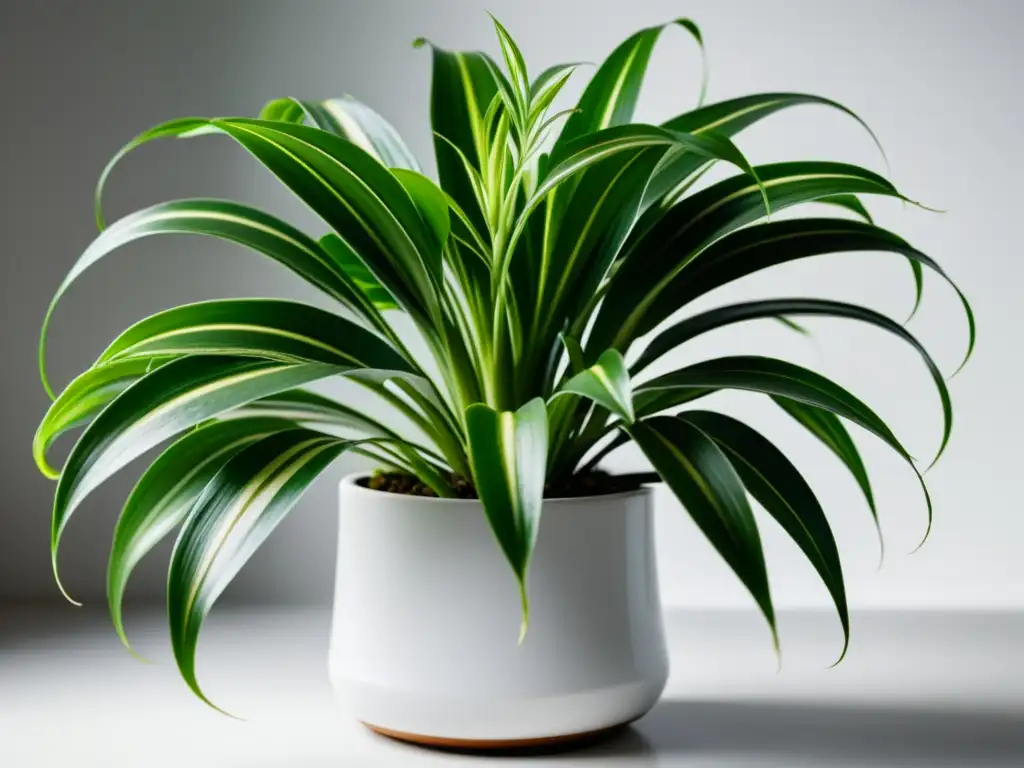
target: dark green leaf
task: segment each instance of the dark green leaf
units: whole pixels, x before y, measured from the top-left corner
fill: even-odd
[[[629,427],[629,433],[658,473],[680,501],[693,520],[751,593],[769,624],[774,644],[778,647],[773,608],[759,533],[740,478],[730,461],[716,442],[694,426],[677,418],[660,416],[640,421]]]
[[[692,410],[680,413],[678,418],[694,426],[719,445],[739,475],[747,490],[782,527],[800,548],[817,571],[833,599],[844,633],[844,642],[840,660],[845,655],[849,640],[849,617],[841,564],[833,533],[817,498],[797,469],[778,448],[752,428],[732,418],[715,412]]]

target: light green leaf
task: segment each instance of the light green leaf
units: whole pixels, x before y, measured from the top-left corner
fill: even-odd
[[[547,416],[543,400],[536,398],[516,411],[498,412],[483,404],[475,404],[468,409],[466,415],[470,457],[475,485],[491,527],[518,580],[522,599],[523,619],[520,642],[524,639],[529,620],[526,578],[530,558],[536,542],[542,507],[548,449]]]
[[[632,424],[635,419],[632,400],[632,390],[629,373],[622,355],[615,350],[608,350],[600,356],[597,363],[573,377],[562,386],[557,396],[566,393],[572,393],[592,400],[621,418],[627,424]]]

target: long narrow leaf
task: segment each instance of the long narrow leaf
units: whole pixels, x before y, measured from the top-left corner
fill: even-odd
[[[379,368],[414,373],[409,363],[382,338],[360,326],[333,313],[300,302],[272,299],[235,299],[209,301],[179,306],[150,316],[125,331],[104,352],[96,363],[100,365],[121,359],[198,354],[258,357],[287,362],[317,362],[330,363],[341,368]]]
[[[952,427],[952,406],[949,392],[941,372],[922,344],[901,325],[879,313],[858,305],[827,300],[807,299],[777,299],[742,303],[718,308],[690,317],[659,333],[632,367],[630,372],[633,376],[666,353],[703,333],[735,323],[761,318],[771,318],[783,315],[813,315],[853,319],[879,327],[907,342],[920,354],[928,369],[939,395],[943,414],[943,429],[940,445],[933,463],[941,456],[948,442]]]
[[[272,435],[252,444],[231,458],[213,478],[192,507],[175,545],[168,574],[168,610],[172,647],[179,670],[188,685],[202,700],[213,706],[203,693],[196,678],[195,653],[201,627],[213,604],[240,569],[295,504],[308,486],[340,454],[354,444],[305,430],[298,429]]]
[[[672,417],[655,417],[634,423],[629,429],[629,433],[657,472],[671,489],[694,521],[752,595],[768,622],[776,649],[778,645],[774,612],[759,533],[740,478],[730,461],[716,442],[691,424]]]
[[[319,363],[289,365],[241,358],[188,357],[168,363],[140,379],[124,391],[95,418],[79,439],[65,464],[55,493],[51,530],[51,551],[55,576],[58,580],[57,556],[60,539],[70,516],[85,497],[106,479],[137,457],[169,438],[212,417],[250,401],[320,379],[337,372],[336,366]]]
[[[781,451],[755,430],[735,419],[715,412],[691,410],[679,414],[679,419],[696,427],[720,446],[739,475],[746,489],[780,525],[801,549],[818,573],[833,599],[844,632],[844,641],[839,660],[845,655],[849,642],[849,617],[841,564],[833,533],[817,498],[797,469]]]
[[[133,569],[152,548],[183,522],[193,504],[216,473],[239,451],[256,441],[271,434],[293,428],[295,423],[282,419],[263,417],[211,423],[181,437],[163,452],[148,468],[137,483],[123,508],[117,523],[109,561],[107,579],[107,596],[113,624],[124,645],[131,649],[124,629],[122,610],[124,593]]]
[[[491,527],[518,580],[522,599],[523,620],[519,642],[524,638],[529,622],[526,576],[529,563],[537,538],[542,506],[548,442],[546,409],[542,400],[535,399],[514,412],[498,412],[482,404],[472,405],[467,412],[467,429],[473,473],[479,495]]]

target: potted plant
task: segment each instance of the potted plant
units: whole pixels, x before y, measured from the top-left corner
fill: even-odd
[[[752,428],[705,405],[705,397],[725,388],[763,393],[825,444],[850,470],[875,514],[869,479],[844,420],[876,434],[921,474],[883,419],[841,386],[798,365],[759,355],[723,357],[652,375],[649,366],[696,336],[733,323],[821,314],[868,322],[905,340],[922,356],[943,405],[942,453],[951,432],[951,407],[945,379],[926,351],[902,325],[866,307],[811,298],[778,298],[685,313],[691,302],[728,283],[782,262],[837,252],[888,251],[908,259],[919,303],[924,266],[946,277],[935,262],[892,233],[873,225],[860,195],[905,199],[884,176],[852,165],[814,160],[752,166],[730,138],[744,128],[787,107],[812,103],[854,113],[826,98],[798,93],[765,93],[696,107],[657,126],[631,122],[650,52],[666,27],[645,28],[625,41],[595,71],[575,108],[555,113],[551,104],[578,67],[556,65],[531,78],[517,44],[495,21],[503,66],[484,53],[453,53],[434,46],[431,108],[438,181],[428,179],[398,134],[381,116],[353,98],[271,101],[257,118],[184,118],[137,135],[104,169],[95,197],[99,233],[58,288],[43,325],[39,369],[53,400],[32,446],[41,471],[57,480],[52,521],[53,568],[67,521],[89,492],[135,457],[164,445],[131,492],[115,529],[107,590],[115,629],[127,646],[120,605],[132,568],[160,539],[178,530],[166,587],[172,648],[183,679],[203,699],[193,662],[202,622],[223,589],[316,477],[346,450],[371,458],[382,470],[341,481],[339,562],[330,674],[358,718],[382,732],[421,742],[483,746],[572,737],[634,720],[656,703],[668,676],[653,553],[649,482],[664,481],[752,595],[775,639],[773,606],[750,496],[792,537],[825,582],[847,638],[849,627],[841,564],[825,514],[806,481],[782,452]],[[335,302],[338,312],[274,298],[208,301],[159,312],[130,327],[57,396],[44,371],[47,327],[58,301],[82,272],[128,241],[171,232],[233,240],[295,272]],[[157,204],[105,226],[101,203],[103,183],[122,156],[155,138],[224,134],[251,154],[324,220],[330,231],[317,239],[264,211],[226,200],[190,199]],[[616,476],[597,470],[603,457],[630,440],[638,445],[654,472]],[[382,405],[337,402],[306,388],[336,375],[356,382]],[[833,205],[834,217],[768,219],[772,212],[811,201]],[[48,450],[59,434],[85,426],[60,470],[49,464]],[[712,184],[700,179],[719,162],[736,172]],[[702,45],[699,28],[683,18],[676,25]],[[974,319],[964,298],[971,343]]]

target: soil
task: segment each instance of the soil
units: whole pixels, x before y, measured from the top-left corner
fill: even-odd
[[[546,485],[544,491],[544,498],[572,498],[604,495],[635,490],[641,487],[644,478],[636,475],[619,476],[603,472],[596,471],[574,475],[557,482]],[[374,490],[413,496],[436,497],[436,493],[417,478],[407,474],[379,472],[368,478],[359,480],[359,484]],[[454,490],[456,498],[467,499],[478,499],[476,488],[462,476],[448,476],[449,486]]]

